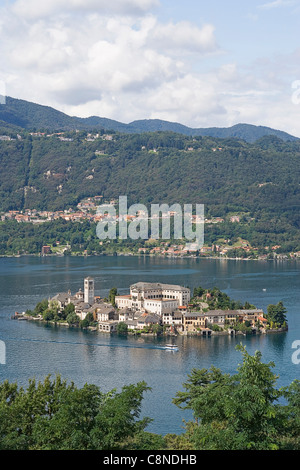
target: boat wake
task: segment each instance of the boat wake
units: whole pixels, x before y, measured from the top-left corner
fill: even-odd
[[[171,348],[167,345],[163,346],[149,345],[119,344],[113,343],[94,343],[90,342],[70,341],[49,340],[29,338],[24,338],[8,337],[4,339],[3,337],[4,341],[27,342],[35,343],[52,344],[76,345],[88,346],[93,347],[98,347],[117,348],[152,349],[168,350],[172,349],[177,350],[173,347]]]

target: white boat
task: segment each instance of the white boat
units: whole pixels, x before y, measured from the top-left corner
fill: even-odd
[[[166,344],[164,348],[170,350],[178,350],[178,346],[176,345],[170,344]]]

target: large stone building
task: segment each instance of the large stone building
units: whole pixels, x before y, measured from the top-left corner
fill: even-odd
[[[186,306],[190,300],[190,289],[178,285],[174,285],[157,283],[139,282],[130,286],[130,295],[120,295],[115,297],[116,306],[121,309],[129,309],[133,311],[139,311],[162,315],[176,311],[181,306]]]
[[[258,323],[265,327],[267,321],[261,309],[238,310],[207,310],[203,307],[198,311],[189,310],[190,294],[190,289],[177,285],[141,282],[130,285],[130,295],[119,295],[115,297],[115,306],[94,295],[94,279],[86,277],[83,284],[83,290],[79,289],[73,296],[70,291],[57,294],[57,295],[48,300],[62,312],[68,304],[72,303],[80,320],[84,320],[88,314],[92,314],[94,320],[98,325],[99,330],[105,332],[112,332],[117,330],[118,323],[123,322],[132,330],[139,330],[151,325],[158,324],[185,334],[196,334],[205,330],[209,331],[216,325],[222,328],[230,324],[247,322],[254,329]]]

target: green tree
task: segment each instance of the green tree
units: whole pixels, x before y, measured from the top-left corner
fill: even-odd
[[[90,324],[90,323],[86,317],[85,319],[81,320],[79,324],[80,327],[83,328],[87,328]]]
[[[111,288],[109,292],[108,300],[114,307],[115,305],[115,298],[117,294],[118,296],[117,292],[117,288],[116,287],[112,287],[114,288]]]
[[[186,392],[178,392],[173,402],[178,406],[192,409],[196,421],[187,425],[187,437],[194,444],[195,449],[224,450],[270,449],[279,448],[280,444],[278,433],[283,424],[283,416],[279,417],[277,400],[281,396],[281,392],[275,388],[277,377],[271,370],[273,363],[265,364],[261,363],[261,352],[256,352],[252,357],[243,347],[239,347],[243,355],[243,362],[239,367],[236,375],[230,376],[213,367],[209,371],[205,369],[198,371],[194,369],[189,380],[185,385]]]
[[[281,301],[276,304],[277,305],[270,304],[267,309],[267,318],[269,322],[279,326],[280,327],[286,324],[287,320],[286,315],[287,311],[285,307],[284,306],[282,301]]]
[[[44,311],[48,309],[48,301],[47,299],[43,299],[40,303],[39,301],[34,310],[35,315],[36,314],[43,314]]]
[[[205,288],[204,290],[201,286],[194,288],[193,293],[193,297],[202,297],[202,296],[205,292]]]
[[[157,335],[161,335],[163,331],[163,326],[157,323],[155,325],[154,323],[151,327],[152,332]]]
[[[94,316],[92,312],[88,312],[85,318],[88,321],[89,325],[93,324],[95,320],[94,321]]]
[[[75,312],[75,307],[73,303],[71,303],[67,304],[64,308],[63,313],[65,318],[70,314]]]
[[[282,388],[282,394],[286,404],[283,407],[283,412],[286,418],[281,432],[283,436],[283,445],[285,449],[292,449],[299,450],[300,446],[300,380],[294,380],[291,384],[287,386]]]
[[[47,322],[53,320],[55,316],[55,314],[52,310],[48,309],[44,311],[42,315],[43,316],[43,320]]]
[[[117,333],[121,335],[129,333],[128,332],[128,325],[124,322],[119,322],[117,326]]]
[[[67,323],[71,326],[71,325],[75,325],[79,324],[80,320],[79,316],[74,313],[76,312],[72,312],[68,314],[66,318]]]
[[[85,384],[82,388],[77,388],[73,383],[69,384],[58,376],[53,382],[49,375],[42,383],[30,380],[27,390],[20,388],[15,384],[11,384],[7,381],[0,385],[0,450],[104,450],[125,449],[128,442],[137,436],[141,441],[141,435],[149,422],[149,418],[140,419],[141,407],[144,392],[150,390],[144,382],[133,385],[124,386],[118,394],[116,389],[104,394],[96,385]]]

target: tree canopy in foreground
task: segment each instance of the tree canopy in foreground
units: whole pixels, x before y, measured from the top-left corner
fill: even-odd
[[[274,363],[263,363],[261,354],[258,350],[252,357],[243,346],[239,346],[243,360],[235,374],[230,375],[213,366],[210,370],[204,369],[193,369],[183,385],[184,391],[177,392],[173,402],[177,407],[193,410],[193,420],[186,422],[184,431],[181,435],[169,434],[163,436],[147,432],[146,429],[151,420],[147,417],[141,418],[141,407],[144,393],[150,389],[144,381],[134,385],[124,386],[120,392],[114,390],[103,394],[97,385],[86,384],[81,388],[77,388],[73,382],[69,384],[58,376],[52,381],[50,375],[42,382],[30,381],[26,390],[15,383],[3,382],[0,386],[0,450],[139,450],[143,449],[156,450],[298,450],[300,446],[300,380],[294,380],[290,385],[280,388],[276,387],[278,377],[273,372]]]

